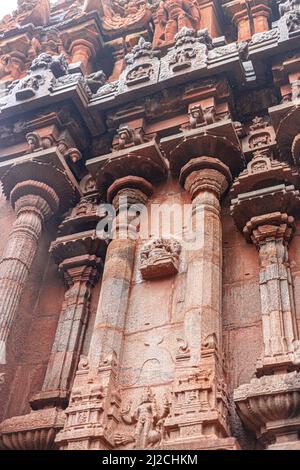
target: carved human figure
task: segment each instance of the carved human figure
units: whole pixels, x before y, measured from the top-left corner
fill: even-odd
[[[134,412],[131,414],[131,403],[127,410],[122,413],[122,419],[127,425],[135,424],[135,429],[133,437],[134,443],[134,447],[144,449],[153,445],[160,441],[162,434],[161,426],[164,419],[169,414],[170,408],[169,402],[166,396],[164,397],[162,413],[159,413],[155,397],[150,387],[147,387],[143,393],[140,402]],[[117,439],[119,443],[121,439]]]
[[[162,0],[157,11],[157,21],[154,39],[154,46],[158,46],[164,43],[172,43],[176,34],[184,27],[195,29],[199,29],[201,17],[200,11],[198,6],[194,0]]]

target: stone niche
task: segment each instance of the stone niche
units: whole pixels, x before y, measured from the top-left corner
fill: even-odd
[[[140,254],[140,269],[143,279],[147,280],[169,276],[176,275],[179,270],[179,259],[181,251],[181,245],[177,240],[173,239],[160,238],[158,239],[152,240],[143,247]]]

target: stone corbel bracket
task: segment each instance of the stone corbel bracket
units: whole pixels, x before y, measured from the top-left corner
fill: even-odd
[[[284,103],[280,105],[270,108],[269,112],[276,131],[276,138],[283,158],[291,163],[299,165],[300,152],[299,147],[299,135],[300,113],[300,99],[289,103]]]
[[[90,113],[88,109],[88,104],[92,94],[86,79],[81,72],[75,73],[70,73],[67,69],[63,75],[55,76],[50,69],[41,68],[30,71],[25,77],[20,80],[15,82],[7,95],[1,98],[0,109],[0,122],[4,119],[12,118],[16,119],[19,114],[23,115],[27,112],[32,112],[48,105],[57,105],[63,101],[69,101],[70,105],[74,105],[92,135],[97,135],[104,130],[104,125],[100,113]]]
[[[111,154],[109,154],[92,159],[87,162],[87,168],[95,179],[97,183],[98,188],[105,193],[112,184],[118,179],[129,176],[133,176],[143,178],[154,184],[159,184],[167,177],[168,169],[165,159],[163,157],[158,144],[154,138],[154,140],[126,149],[115,151]]]
[[[77,182],[69,168],[64,158],[55,146],[52,148],[40,151],[0,163],[0,177],[5,196],[9,198],[12,190],[17,184],[27,180],[36,180],[47,184],[55,190],[60,199],[60,213],[62,214],[73,204],[77,201],[82,194],[81,190]]]
[[[162,139],[161,145],[170,162],[170,168],[173,176],[178,177],[181,169],[190,160],[202,156],[217,158],[224,163],[230,168],[232,175],[237,175],[245,166],[244,157],[241,150],[239,140],[233,123],[229,120],[225,120],[220,122],[209,125],[202,128],[189,131]]]

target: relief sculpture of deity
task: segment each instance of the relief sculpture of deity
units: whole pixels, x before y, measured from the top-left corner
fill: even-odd
[[[150,387],[147,387],[143,392],[139,403],[133,412],[131,409],[131,402],[127,409],[122,412],[122,421],[128,425],[135,425],[134,435],[124,435],[119,433],[115,435],[115,441],[116,445],[121,446],[133,442],[136,449],[145,449],[151,447],[160,442],[163,436],[163,424],[170,411],[170,405],[166,396],[164,397],[162,411],[160,412],[157,406],[156,399]]]

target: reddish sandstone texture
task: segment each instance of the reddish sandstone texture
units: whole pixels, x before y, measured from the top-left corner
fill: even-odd
[[[19,0],[17,10],[0,20],[0,226],[0,449],[40,449],[81,450],[188,449],[211,450],[300,449],[300,295],[300,222],[300,133],[300,1],[182,0],[79,0],[75,1]],[[186,243],[185,234],[190,222],[198,244]],[[173,223],[163,231],[169,212],[173,210]],[[112,231],[109,239],[102,230],[107,221]],[[150,213],[154,214],[147,231],[143,231]],[[187,219],[180,218],[187,207],[190,211]],[[108,203],[111,211],[109,220],[105,218]]]

